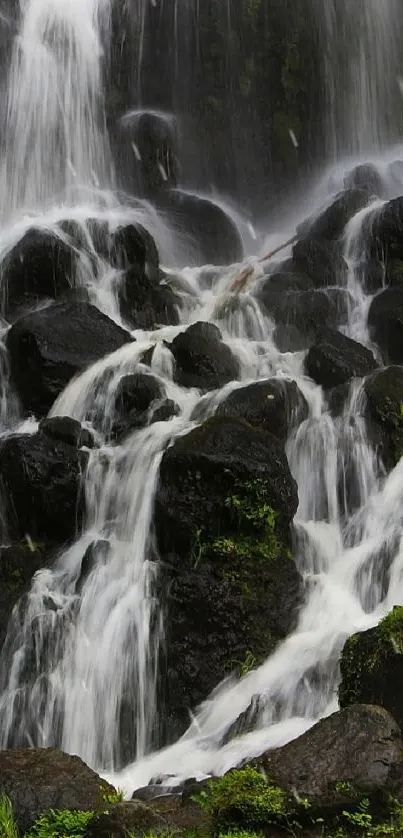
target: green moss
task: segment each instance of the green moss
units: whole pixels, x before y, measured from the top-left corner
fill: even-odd
[[[366,632],[352,635],[346,642],[342,652],[341,665],[342,680],[339,689],[339,700],[342,707],[361,702],[368,686],[368,676],[372,676],[391,652],[395,654],[403,654],[403,606],[396,606],[381,621],[377,627]]]
[[[208,784],[208,790],[198,798],[198,802],[210,815],[213,835],[218,835],[240,829],[250,832],[259,832],[273,825],[286,826],[292,821],[299,806],[283,789],[267,780],[260,772],[250,766],[236,771],[231,771],[218,780]]]

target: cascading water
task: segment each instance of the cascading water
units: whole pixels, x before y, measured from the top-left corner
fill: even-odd
[[[85,189],[111,185],[112,175],[102,105],[102,60],[109,33],[109,0],[81,0],[62,3],[51,0],[23,0],[19,36],[15,40],[9,78],[8,101],[5,131],[6,145],[0,180],[3,204],[2,215],[8,217],[16,211],[33,211],[65,198],[67,189]]]
[[[365,397],[361,384],[353,383],[342,416],[332,417],[321,389],[304,375],[304,352],[282,352],[277,348],[275,325],[261,310],[255,296],[240,294],[235,308],[228,304],[228,287],[233,271],[222,270],[209,288],[203,281],[203,271],[187,269],[177,279],[182,292],[181,324],[148,332],[136,331],[137,341],[98,362],[72,381],[53,406],[51,416],[66,416],[95,425],[97,446],[91,451],[83,483],[86,500],[86,523],[76,543],[60,554],[51,569],[39,571],[26,598],[14,610],[3,649],[0,685],[0,745],[59,746],[82,757],[130,792],[156,774],[178,769],[180,777],[223,771],[246,757],[291,739],[337,707],[338,662],[343,642],[353,632],[373,625],[402,598],[402,460],[387,478],[368,438],[363,416]],[[287,440],[287,456],[300,493],[295,525],[295,559],[306,583],[306,599],[296,629],[263,665],[240,680],[230,678],[199,708],[187,733],[174,746],[150,755],[157,738],[159,656],[164,636],[164,622],[158,599],[158,563],[152,535],[153,505],[161,457],[173,440],[195,426],[194,407],[207,417],[238,382],[208,396],[200,406],[200,392],[173,384],[173,357],[165,342],[195,320],[216,320],[240,364],[241,383],[268,377],[295,380],[308,401],[309,415]],[[61,3],[56,0],[26,0],[11,66],[5,154],[2,169],[4,215],[21,215],[31,209],[42,214],[41,227],[58,232],[66,214],[57,201],[89,199],[71,209],[69,219],[85,229],[87,247],[77,274],[96,305],[120,323],[121,318],[115,294],[118,269],[97,256],[97,277],[87,250],[94,245],[85,219],[107,220],[111,229],[124,222],[153,220],[153,231],[165,261],[172,255],[166,229],[148,207],[120,205],[113,195],[94,208],[94,187],[109,188],[113,181],[102,107],[103,49],[108,42],[110,8],[107,0]],[[343,25],[350,35],[357,14],[361,29],[349,68],[347,117],[334,150],[364,152],[389,140],[389,106],[397,61],[394,51],[397,16],[395,1],[371,0],[362,14],[343,2]],[[147,373],[143,355],[155,345],[151,369],[166,396],[179,406],[178,416],[131,433],[120,445],[109,442],[116,390],[122,377],[136,369]],[[344,231],[344,255],[347,265],[347,322],[341,326],[348,336],[370,345],[366,317],[370,300],[360,279],[369,219],[380,210],[378,201],[354,215]],[[1,432],[18,428],[18,410],[9,393],[7,359],[2,353]],[[340,40],[340,5],[326,0],[323,10],[326,43]],[[253,732],[224,744],[226,732],[253,703]],[[18,217],[15,227],[0,236],[0,256],[3,260],[31,223]],[[140,91],[147,10],[145,4],[138,2],[135,9],[140,50],[136,58]],[[183,17],[197,20],[198,4],[174,2],[177,40]],[[335,90],[339,63],[328,53]],[[231,26],[233,8],[230,2],[224,7],[225,26]],[[389,181],[384,177],[386,194],[394,194]]]

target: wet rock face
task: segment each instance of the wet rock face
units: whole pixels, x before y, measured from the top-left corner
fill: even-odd
[[[122,377],[118,385],[115,395],[114,416],[110,430],[111,436],[119,440],[136,429],[145,427],[156,421],[165,421],[176,415],[178,411],[178,407],[173,401],[166,398],[166,390],[162,383],[152,375],[141,373],[133,373]]]
[[[402,410],[403,398],[403,367],[397,366],[391,366],[376,372],[365,380],[364,387],[367,399],[366,412],[368,421],[373,426],[383,462],[387,468],[393,468],[403,455],[403,414]]]
[[[393,793],[397,776],[401,771],[401,741],[399,728],[392,716],[384,708],[357,703],[325,718],[304,734],[284,747],[270,751],[256,761],[277,785],[301,798],[308,798],[311,804],[309,814],[325,816],[340,813],[356,802],[357,790],[375,802],[384,793]]]
[[[335,241],[341,238],[344,232],[346,225],[355,214],[368,205],[371,199],[371,192],[364,188],[351,187],[340,193],[325,210],[304,222],[297,230],[298,235],[305,237],[309,237],[313,239]],[[297,259],[301,257],[302,245],[296,248]]]
[[[284,442],[289,434],[291,428],[297,426],[308,416],[309,410],[306,400],[295,382],[273,379],[265,381],[259,381],[245,387],[237,388],[220,403],[215,414],[217,416],[231,416],[243,420],[249,424],[269,432]]]
[[[352,704],[361,703],[377,704],[390,712],[402,730],[403,726],[403,696],[402,692],[403,676],[403,607],[395,607],[378,626],[361,633],[352,635],[346,642],[341,656],[341,681],[339,689],[339,699],[341,707],[347,707]]]
[[[371,304],[368,315],[368,324],[371,336],[379,346],[385,361],[394,364],[403,363],[403,286],[399,284],[395,286],[387,288],[374,298]]]
[[[132,340],[128,332],[118,326],[95,307],[87,303],[58,303],[31,313],[15,323],[8,333],[6,342],[10,357],[11,373],[20,399],[25,412],[41,416],[46,415],[56,399],[75,375],[81,372],[96,361],[116,350]]]
[[[347,277],[347,266],[341,252],[341,245],[335,241],[316,238],[310,235],[305,238],[301,239],[293,246],[293,262],[297,270],[310,277],[316,288],[322,288],[329,286],[345,285]]]
[[[105,807],[105,797],[114,793],[115,789],[100,777],[76,756],[70,756],[55,749],[4,750],[0,754],[0,790],[2,795],[7,795],[11,801],[20,833],[25,834],[41,814],[53,809],[66,810],[97,811]]]
[[[344,179],[344,185],[347,190],[365,190],[369,195],[381,198],[383,196],[384,190],[382,179],[375,165],[369,163],[365,163],[356,166],[351,171],[347,173]]]
[[[175,117],[146,111],[124,114],[117,122],[112,133],[114,150],[119,174],[123,188],[128,189],[135,195],[150,198],[154,197],[160,190],[176,187],[178,174],[177,145]]]
[[[308,375],[318,384],[327,389],[340,386],[353,378],[361,378],[371,373],[376,367],[376,362],[372,352],[360,344],[336,331],[329,329],[320,329],[317,335],[315,344],[311,347],[305,361],[305,368]]]
[[[175,189],[160,193],[158,197],[158,206],[167,216],[175,231],[187,240],[186,263],[191,266],[198,265],[226,265],[240,262],[243,257],[243,247],[240,235],[235,224],[224,210],[210,200]]]
[[[34,574],[41,568],[46,567],[53,562],[54,552],[49,544],[34,542],[24,539],[0,549],[0,647],[2,647],[7,631],[11,614],[15,603],[29,591]]]
[[[158,546],[164,562],[160,583],[163,606],[166,613],[166,669],[163,684],[166,706],[167,735],[173,737],[184,730],[188,721],[186,708],[197,706],[227,673],[260,663],[294,624],[302,596],[301,580],[289,551],[290,524],[298,503],[296,490],[281,443],[271,434],[230,417],[215,417],[174,443],[163,455],[155,509],[155,525]]]
[[[1,266],[2,300],[2,313],[7,320],[12,320],[26,309],[38,304],[41,300],[58,298],[74,285],[77,254],[71,247],[54,234],[45,230],[33,228],[27,232],[6,257]]]
[[[211,323],[196,323],[189,327],[175,338],[170,348],[175,361],[175,378],[178,384],[184,387],[196,387],[205,391],[217,389],[239,377],[239,363],[227,345],[223,343],[219,329]]]
[[[277,438],[270,434],[231,417],[214,417],[190,433],[177,439],[166,451],[161,463],[159,484],[156,497],[155,518],[157,539],[162,555],[173,551],[186,552],[191,549],[197,535],[208,534],[209,538],[237,534],[241,518],[245,535],[248,530],[247,520],[243,520],[241,499],[238,512],[237,501],[232,502],[231,497],[249,498],[246,502],[256,506],[256,515],[251,511],[250,531],[254,533],[259,517],[259,507],[271,506],[276,513],[276,529],[288,539],[289,527],[298,505],[296,485],[291,475],[283,447]]]
[[[87,457],[86,452],[61,440],[53,439],[41,431],[33,435],[16,435],[5,438],[0,444],[0,477],[3,497],[6,508],[8,529],[14,539],[24,538],[27,533],[35,541],[59,544],[73,539],[82,517],[84,500],[81,494],[81,480],[86,467]]]

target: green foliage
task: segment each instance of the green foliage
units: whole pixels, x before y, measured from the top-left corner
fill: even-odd
[[[94,816],[94,812],[59,810],[53,810],[41,815],[32,827],[26,838],[81,838],[85,835],[87,826]]]
[[[103,787],[100,787],[101,796],[103,800],[107,806],[113,806],[124,801],[124,794],[123,790],[119,789],[115,790],[111,792]]]
[[[0,838],[18,838],[19,833],[17,827],[11,802],[8,797],[2,796],[0,799]]]
[[[210,816],[213,835],[217,836],[241,829],[253,833],[265,830],[271,825],[289,826],[293,823],[297,804],[289,796],[284,790],[268,781],[260,772],[250,766],[236,771],[231,771],[218,780],[212,781],[208,784],[207,791],[203,791],[197,799],[199,804]]]

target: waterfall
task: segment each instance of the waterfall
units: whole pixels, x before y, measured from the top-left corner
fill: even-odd
[[[102,62],[109,31],[109,0],[69,0],[68,4],[53,0],[22,0],[19,35],[15,38],[9,76],[7,112],[5,129],[6,147],[0,178],[3,205],[2,215],[7,217],[18,211],[25,212],[47,207],[50,202],[64,200],[67,189],[92,190],[110,185],[112,176],[105,130],[102,97]]]
[[[67,242],[61,221],[82,232],[73,245],[78,254],[77,284],[95,306],[125,327],[115,291],[122,273],[108,250],[95,252],[93,225],[106,237],[124,224],[141,223],[155,236],[167,284],[175,278],[179,286],[179,324],[134,332],[137,339],[76,375],[53,405],[50,417],[69,417],[96,427],[96,441],[81,481],[85,500],[85,522],[74,544],[60,550],[52,566],[36,573],[29,591],[13,610],[3,648],[0,670],[0,747],[59,747],[78,755],[129,793],[155,775],[177,773],[179,778],[220,773],[267,748],[285,743],[337,708],[340,654],[347,636],[373,626],[402,598],[403,459],[388,476],[373,447],[365,424],[365,394],[361,382],[352,381],[341,416],[333,417],[322,389],[306,376],[303,350],[282,352],[276,342],[276,325],[250,293],[240,294],[236,310],[224,306],[234,266],[218,270],[209,284],[204,267],[178,269],[173,231],[152,202],[129,196],[129,187],[117,191],[108,128],[145,108],[158,117],[166,103],[181,123],[181,143],[189,142],[187,168],[203,148],[184,129],[195,120],[192,105],[204,68],[199,48],[201,0],[123,4],[123,10],[106,0],[23,0],[9,71],[4,150],[0,174],[3,226],[0,232],[0,264],[33,225]],[[160,714],[159,679],[165,636],[159,586],[160,569],[153,529],[153,512],[161,460],[167,448],[214,411],[233,388],[264,378],[295,381],[308,402],[308,416],[287,438],[286,455],[298,487],[299,505],[294,524],[294,557],[305,584],[306,597],[295,629],[263,664],[242,678],[230,677],[198,708],[189,708],[192,723],[179,741],[158,751]],[[325,64],[327,159],[370,154],[383,173],[394,158],[385,149],[395,138],[399,29],[398,0],[312,0]],[[220,6],[215,33],[228,42],[222,66],[223,100],[208,103],[222,131],[215,166],[219,172],[223,158],[230,174],[236,169],[225,156],[232,142],[239,162],[265,193],[271,190],[260,169],[245,153],[256,122],[246,83],[241,91],[226,88],[240,53],[238,3],[230,0]],[[240,380],[204,397],[196,388],[184,389],[174,382],[174,360],[168,343],[190,324],[199,321],[216,322],[239,363]],[[362,281],[361,266],[367,255],[368,224],[384,204],[378,199],[355,214],[345,226],[341,247],[348,271],[331,290],[347,292],[347,320],[339,329],[374,350],[366,323],[371,298]],[[121,441],[111,442],[117,387],[125,374],[151,372],[144,359],[153,348],[151,370],[166,396],[178,406],[176,416],[132,432]],[[21,413],[10,389],[7,353],[0,343],[0,435],[21,431]],[[226,743],[226,733],[258,696],[258,708],[252,732]],[[292,220],[277,225],[272,234],[276,244],[292,239],[297,212],[293,206]],[[118,114],[107,111],[108,94],[125,95],[131,94]],[[169,19],[169,36],[161,44],[149,22]],[[295,164],[298,142],[288,121],[284,124]],[[157,72],[149,80],[150,52],[156,43]],[[247,256],[256,275],[264,271],[255,252]],[[243,116],[240,136],[227,127]],[[244,228],[252,228],[255,251],[261,243],[249,221],[243,220]],[[137,145],[130,142],[131,164],[140,157]],[[190,255],[185,229],[180,253]],[[227,120],[228,109],[243,100],[239,110]],[[385,199],[395,194],[384,176]],[[126,78],[118,80],[120,52]],[[173,49],[163,73],[159,63]],[[290,245],[281,255],[287,260],[292,254]]]

